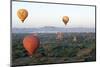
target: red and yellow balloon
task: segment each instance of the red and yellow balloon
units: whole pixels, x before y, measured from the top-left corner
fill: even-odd
[[[25,19],[26,19],[28,15],[28,11],[25,9],[20,9],[17,11],[17,15],[22,22],[23,23]]]

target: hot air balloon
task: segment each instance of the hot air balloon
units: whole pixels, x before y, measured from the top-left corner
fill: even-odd
[[[17,11],[17,15],[22,22],[23,23],[25,19],[26,19],[28,15],[28,11],[25,9],[20,9]]]
[[[33,53],[34,55],[36,51],[39,47],[40,41],[38,37],[33,35],[27,35],[23,40],[23,45],[26,50],[27,51],[29,56],[32,56]]]
[[[69,17],[67,16],[63,16],[63,18],[62,19],[65,25],[66,26],[69,20]]]

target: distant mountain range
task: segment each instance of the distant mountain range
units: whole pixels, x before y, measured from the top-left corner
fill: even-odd
[[[46,27],[34,28],[12,28],[12,32],[15,33],[34,33],[32,32],[37,33],[50,33],[63,32],[95,32],[95,28],[66,28],[58,27],[48,26],[44,26]]]

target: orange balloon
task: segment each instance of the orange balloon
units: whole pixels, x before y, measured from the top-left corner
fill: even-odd
[[[31,55],[34,54],[39,47],[40,43],[40,41],[38,37],[33,35],[29,35],[25,37],[23,41],[23,45],[24,47],[27,51],[29,56],[33,56]]]
[[[69,20],[69,17],[67,16],[63,16],[62,21],[63,19],[63,21],[66,26]]]
[[[28,11],[25,9],[20,9],[17,11],[17,15],[22,22],[25,22],[23,21],[27,18],[28,14]]]

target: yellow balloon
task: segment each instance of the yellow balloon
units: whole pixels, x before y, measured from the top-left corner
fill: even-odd
[[[69,20],[69,17],[67,16],[63,16],[62,21],[63,19],[63,21],[66,26]]]
[[[25,9],[20,9],[17,11],[17,15],[22,22],[25,22],[23,21],[27,18],[28,14],[28,11]]]

